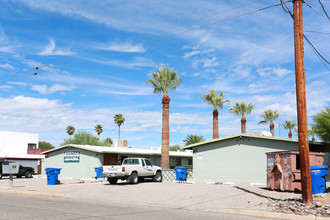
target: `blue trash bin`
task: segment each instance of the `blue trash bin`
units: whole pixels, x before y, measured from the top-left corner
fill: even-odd
[[[102,175],[102,167],[96,167],[95,169],[94,167],[96,174],[96,178],[104,178]]]
[[[186,181],[187,177],[187,173],[188,169],[187,167],[175,167],[174,170],[175,168],[176,176],[176,180],[179,181]]]
[[[56,185],[58,180],[58,176],[60,173],[61,168],[47,168],[45,169],[47,176],[47,185]]]
[[[327,174],[327,170],[328,166],[310,166],[311,174],[312,190],[313,194],[325,193],[326,188],[326,184],[325,177]]]

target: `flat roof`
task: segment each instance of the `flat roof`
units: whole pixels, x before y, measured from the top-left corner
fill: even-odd
[[[55,151],[66,148],[72,147],[85,150],[92,151],[98,153],[120,153],[124,154],[141,155],[161,155],[161,151],[159,150],[143,149],[139,149],[120,147],[116,147],[100,146],[82,145],[72,144],[68,144],[46,151],[45,151],[40,154],[48,154]],[[170,156],[179,157],[192,157],[193,153],[190,151],[184,151],[186,152],[178,151],[170,151],[169,154]]]
[[[255,135],[249,134],[242,133],[234,135],[219,138],[208,140],[193,144],[181,147],[183,148],[181,149],[191,149],[195,147],[200,147],[208,144],[226,140],[232,139],[240,137],[252,138],[268,140],[273,141],[280,141],[285,142],[298,143],[298,141],[297,139],[285,138],[281,137],[265,136]],[[312,145],[319,145],[321,146],[327,144],[323,142],[315,142],[309,141],[309,144]]]

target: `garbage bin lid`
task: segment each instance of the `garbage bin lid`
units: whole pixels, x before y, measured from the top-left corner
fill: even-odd
[[[329,167],[325,165],[326,166],[310,166],[311,171],[312,170],[322,169],[326,169]]]

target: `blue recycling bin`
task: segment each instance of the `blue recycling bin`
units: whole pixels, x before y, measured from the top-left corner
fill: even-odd
[[[326,187],[326,182],[325,177],[327,174],[327,170],[328,166],[310,166],[311,174],[312,190],[313,194],[325,193]]]
[[[58,180],[58,176],[60,173],[61,168],[47,168],[45,169],[47,176],[47,185],[56,185],[56,184]]]
[[[102,167],[96,167],[94,168],[96,173],[96,178],[104,178],[102,175]]]
[[[187,167],[175,167],[174,170],[175,168],[176,176],[176,180],[179,181],[186,181],[187,177],[187,173],[188,169]]]

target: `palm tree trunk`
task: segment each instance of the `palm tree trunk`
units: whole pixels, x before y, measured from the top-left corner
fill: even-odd
[[[312,141],[315,142],[315,138],[313,134]]]
[[[161,159],[161,168],[164,169],[168,169],[170,168],[169,163],[169,106],[170,100],[169,96],[165,93],[163,96],[162,101],[163,106],[162,119],[162,140]]]
[[[213,139],[218,138],[219,138],[218,125],[218,111],[216,108],[213,112]]]
[[[292,138],[292,132],[290,130],[288,134],[289,138],[293,139]]]
[[[273,137],[274,135],[274,129],[275,125],[272,123],[270,123],[270,131],[272,135]]]
[[[120,126],[118,126],[118,140],[120,140]]]
[[[243,116],[242,115],[241,122],[241,133],[246,133],[246,118]]]

